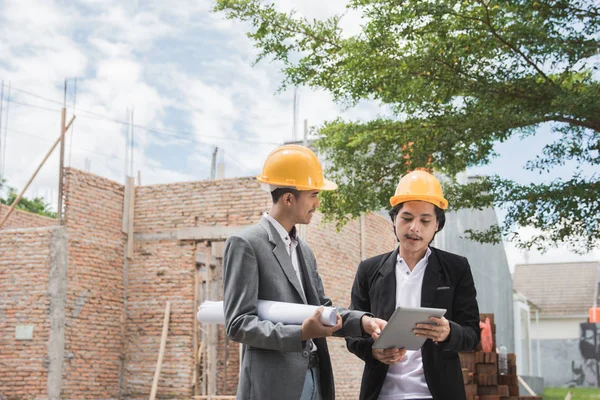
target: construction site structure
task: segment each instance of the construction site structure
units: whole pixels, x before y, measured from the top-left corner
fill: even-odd
[[[77,169],[65,168],[62,222],[15,210],[0,230],[0,396],[12,399],[130,399],[169,398],[227,399],[236,394],[240,360],[240,344],[227,340],[223,326],[200,325],[195,318],[198,305],[205,300],[222,300],[222,268],[224,243],[228,236],[259,220],[272,203],[270,196],[262,190],[254,178],[225,179],[141,186],[128,179],[126,185]],[[356,268],[362,259],[393,250],[396,243],[389,218],[375,214],[365,215],[349,223],[338,232],[334,223],[323,223],[322,214],[316,213],[311,224],[298,231],[314,251],[326,292],[335,305],[348,306]],[[358,398],[363,362],[347,351],[344,339],[330,338],[329,345],[334,371],[337,399]]]

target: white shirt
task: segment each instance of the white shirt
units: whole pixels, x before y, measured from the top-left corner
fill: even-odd
[[[274,218],[267,213],[264,213],[264,217],[273,225],[281,237],[286,246],[287,251],[290,256],[294,270],[295,270],[301,289],[304,293],[303,282],[300,271],[299,266],[298,254],[296,249],[298,244],[298,242],[295,237],[296,236],[292,237],[280,223]],[[295,230],[293,227],[293,231]]]
[[[420,399],[432,398],[425,379],[422,361],[422,354],[420,349],[416,351],[407,351],[403,359],[398,363],[389,367],[379,398],[381,400]],[[398,256],[395,270],[396,280],[396,307],[421,307],[421,295],[423,280],[431,250],[428,248],[424,257],[417,263],[412,272],[399,254]]]
[[[299,262],[297,249],[298,243],[295,236],[290,235],[282,225],[274,218],[267,213],[264,213],[264,217],[273,225],[281,237],[286,246],[286,248],[291,259],[293,267],[295,271],[302,291],[305,293],[303,286],[301,274],[299,267]],[[313,352],[318,351],[312,340],[309,340],[308,348]],[[291,232],[295,233],[295,226]]]

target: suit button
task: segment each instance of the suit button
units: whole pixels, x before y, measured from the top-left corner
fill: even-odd
[[[306,359],[309,355],[309,351],[308,350],[304,350],[302,353],[302,354]]]

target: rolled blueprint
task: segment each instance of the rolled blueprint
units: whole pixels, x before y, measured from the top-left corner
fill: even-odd
[[[258,300],[258,317],[263,320],[268,320],[275,323],[281,323],[291,325],[301,325],[307,319],[313,315],[318,306],[293,303]],[[198,310],[197,318],[200,323],[209,324],[224,324],[224,319],[223,302],[207,301],[201,304]],[[335,307],[324,307],[320,320],[323,325],[330,326],[336,325],[337,321],[337,313]]]

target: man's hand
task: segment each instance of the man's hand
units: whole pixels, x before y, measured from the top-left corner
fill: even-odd
[[[406,349],[404,348],[399,349],[395,348],[391,349],[378,349],[372,348],[372,353],[374,358],[383,363],[391,365],[395,364],[402,360],[402,359],[406,353]]]
[[[449,321],[445,318],[430,317],[429,319],[436,324],[417,324],[415,329],[413,330],[416,336],[424,337],[433,340],[437,344],[446,340],[450,333],[450,326]]]
[[[331,327],[322,324],[319,319],[325,307],[321,306],[315,312],[312,316],[304,321],[301,328],[301,341],[318,338],[332,336],[333,333],[338,330],[342,328],[342,320],[341,316],[337,313],[337,321],[336,325]]]
[[[361,326],[363,331],[371,336],[374,340],[378,338],[381,332],[387,324],[387,321],[377,318],[371,317],[365,314],[361,318]]]

